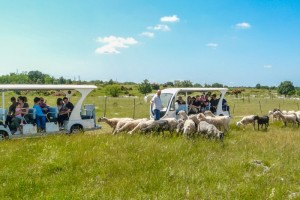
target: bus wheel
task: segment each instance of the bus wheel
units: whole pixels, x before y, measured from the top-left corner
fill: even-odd
[[[70,130],[70,133],[73,133],[71,134],[76,133],[80,133],[84,132],[82,125],[80,125],[76,124],[78,125],[73,125]]]
[[[3,140],[10,138],[9,137],[9,136],[7,132],[3,130],[0,130],[0,141]]]

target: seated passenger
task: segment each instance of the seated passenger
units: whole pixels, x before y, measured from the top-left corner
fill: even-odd
[[[40,103],[39,104],[42,109],[43,113],[46,114],[49,112],[49,107],[46,103],[46,100],[45,102],[43,97],[40,97]]]
[[[21,96],[19,96],[17,100],[18,104],[15,110],[15,115],[13,119],[12,118],[11,128],[14,134],[20,134],[21,132],[21,125],[23,125],[24,116],[27,114],[28,114],[28,106],[27,102],[26,105],[24,102],[25,98]]]
[[[206,112],[204,111],[210,110],[210,105],[209,96],[210,95],[206,94],[203,99],[201,106],[201,112]]]
[[[230,115],[229,105],[228,107],[227,102],[225,98],[223,98],[222,103],[222,110],[224,111],[228,111],[229,115]]]
[[[193,102],[190,106],[189,110],[189,114],[195,114],[199,113],[201,106],[200,96],[198,94],[196,97],[196,100],[194,101]]]
[[[6,118],[5,124],[7,125],[11,125],[12,120],[15,114],[15,110],[17,106],[16,98],[15,97],[11,97],[11,99],[10,99],[12,104],[10,105],[7,117]]]
[[[36,113],[36,121],[38,129],[38,131],[43,132],[45,131],[46,117],[44,113],[43,112],[42,108],[40,106],[40,99],[39,97],[35,97],[34,100],[34,104],[33,108],[35,109]]]
[[[175,101],[179,104],[177,105],[181,105],[186,104],[186,103],[181,96],[178,96],[178,100]]]
[[[178,99],[176,101],[178,104],[178,109],[176,111],[177,114],[180,110],[182,110],[186,111],[186,103],[181,96],[178,96]]]
[[[217,111],[217,107],[218,105],[219,99],[216,98],[216,94],[214,94],[211,96],[210,105],[210,109],[212,113],[215,113]]]
[[[64,104],[60,105],[61,107],[59,111],[58,120],[60,126],[62,126],[64,121],[69,119],[69,117],[74,107],[74,106],[69,100],[67,97],[65,97],[62,99],[63,103]]]

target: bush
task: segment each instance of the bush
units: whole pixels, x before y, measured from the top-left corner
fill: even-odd
[[[121,89],[119,85],[115,85],[115,84],[113,85],[107,85],[105,88],[105,94],[108,95],[112,96],[113,97],[118,97],[120,95],[121,91]]]

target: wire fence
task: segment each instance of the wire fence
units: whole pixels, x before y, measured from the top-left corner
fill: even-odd
[[[109,118],[116,117],[129,117],[137,119],[138,118],[149,118],[150,115],[149,110],[149,101],[146,103],[143,97],[114,97],[96,96],[92,97],[88,97],[84,103],[91,104],[95,104],[97,116],[101,117],[104,116]],[[300,102],[300,99],[278,98],[276,97],[270,98],[263,96],[248,95],[243,96],[241,95],[237,98],[233,95],[227,95],[226,98],[228,104],[230,108],[230,112],[231,116],[236,117],[248,115],[250,114],[267,115],[269,111],[278,108],[282,110],[300,110],[299,106]]]

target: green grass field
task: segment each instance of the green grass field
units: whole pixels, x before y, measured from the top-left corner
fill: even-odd
[[[0,199],[6,199],[252,199],[300,199],[300,128],[288,126],[284,128],[281,122],[272,123],[267,131],[254,131],[250,124],[245,130],[234,125],[243,115],[254,114],[262,115],[273,109],[279,107],[284,110],[298,110],[298,102],[294,100],[270,99],[262,98],[238,99],[228,96],[232,117],[230,131],[226,134],[223,142],[203,138],[187,139],[182,136],[160,135],[134,135],[120,134],[115,136],[111,135],[111,129],[103,123],[103,129],[70,136],[62,134],[22,139],[15,139],[0,142],[0,149],[2,153],[0,159]],[[136,98],[134,103],[133,98],[107,98],[106,117],[148,117],[149,104],[144,102],[143,98]],[[85,103],[94,103],[97,108],[97,116],[104,116],[104,98],[95,95],[88,98]],[[55,97],[48,97],[48,103],[54,105]]]

